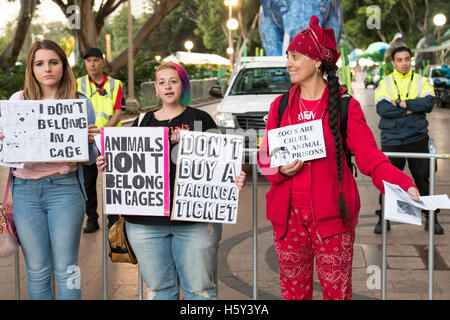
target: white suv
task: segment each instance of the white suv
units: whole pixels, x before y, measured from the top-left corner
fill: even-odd
[[[241,58],[239,64],[234,70],[226,89],[223,99],[218,106],[216,113],[216,121],[217,125],[222,132],[230,132],[236,131],[245,135],[249,138],[247,146],[252,148],[259,147],[263,137],[270,105],[273,100],[279,95],[287,92],[292,85],[286,69],[286,58],[280,57],[266,56],[268,57],[249,57]],[[214,94],[211,89],[210,93],[217,96],[221,94]]]

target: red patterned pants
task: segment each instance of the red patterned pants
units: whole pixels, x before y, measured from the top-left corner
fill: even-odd
[[[285,236],[279,239],[274,234],[274,242],[279,265],[281,292],[283,300],[312,300],[314,259],[315,259],[317,273],[321,284],[324,300],[350,300],[352,296],[352,269],[353,247],[355,232],[347,232],[321,240],[316,230],[311,208],[292,203],[288,219],[288,229]]]

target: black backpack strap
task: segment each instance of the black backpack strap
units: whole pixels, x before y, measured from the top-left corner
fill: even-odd
[[[289,90],[288,92],[282,95],[279,105],[278,110],[279,120],[278,127],[281,123],[281,121],[285,111],[287,109],[289,101]]]
[[[352,97],[352,96],[347,93],[344,93],[339,102],[338,109],[340,120],[340,131],[342,136],[344,147],[344,151],[347,152],[348,148],[346,143],[347,133],[347,129],[348,113],[349,103]]]

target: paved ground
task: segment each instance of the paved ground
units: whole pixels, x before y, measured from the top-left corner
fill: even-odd
[[[251,170],[248,170],[248,183],[240,196],[238,220],[236,225],[224,225],[218,260],[218,269],[219,299],[225,300],[238,299],[249,300],[253,298],[253,256],[252,179]],[[391,223],[392,229],[387,238],[388,244],[387,299],[428,299],[428,234],[422,227],[403,224]],[[357,300],[381,299],[381,290],[371,287],[376,284],[374,271],[381,267],[381,236],[373,234],[373,227],[377,220],[374,213],[378,206],[378,193],[368,177],[359,174],[357,179],[362,205],[354,249],[353,276],[353,298]],[[257,193],[258,213],[257,217],[258,279],[258,299],[280,299],[278,271],[273,244],[271,227],[265,216],[265,195],[270,186],[264,178],[259,175]],[[82,234],[79,263],[82,275],[82,299],[103,299],[102,244],[102,230],[93,234]],[[443,210],[439,220],[446,230],[444,235],[435,236],[435,264],[434,299],[450,299],[450,210]],[[138,299],[138,266],[122,264],[114,264],[108,261],[108,286],[107,297],[114,300],[125,299]],[[430,135],[435,138],[438,152],[450,153],[449,133],[450,109],[434,109],[428,118],[430,123]],[[15,283],[14,257],[0,260],[0,299],[16,299]],[[377,127],[378,120],[373,103],[373,89],[365,89],[358,83],[354,83],[354,95],[361,103],[367,119],[378,142],[379,134]],[[436,179],[436,194],[450,194],[450,161],[440,159]],[[19,254],[20,299],[27,299],[25,270],[22,254]],[[7,169],[0,167],[0,192],[4,192],[4,187]],[[320,286],[316,276],[314,286],[314,299],[322,299]],[[201,107],[213,113],[215,105]]]

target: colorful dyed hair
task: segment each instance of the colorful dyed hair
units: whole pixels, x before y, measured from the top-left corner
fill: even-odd
[[[162,64],[156,69],[155,75],[156,74],[160,71],[166,69],[171,69],[176,70],[181,80],[182,84],[182,91],[180,99],[180,104],[186,106],[190,104],[191,102],[191,92],[190,81],[189,76],[184,68],[178,64],[177,64],[173,62],[166,62]]]

